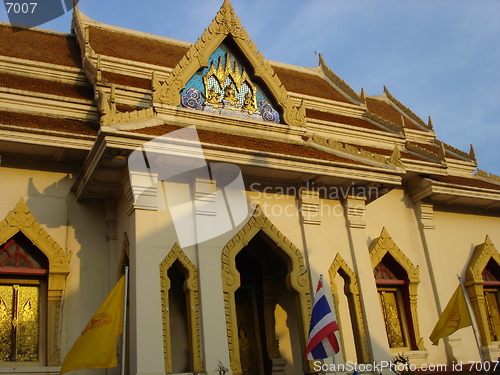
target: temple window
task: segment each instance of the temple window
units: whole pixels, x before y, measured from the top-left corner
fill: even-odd
[[[374,275],[386,329],[390,349],[407,350],[413,350],[416,346],[414,336],[412,333],[412,327],[409,298],[408,285],[408,278],[404,269],[387,253],[382,260],[377,265],[374,270]]]
[[[499,304],[500,282],[500,267],[491,258],[482,273],[484,282],[483,286],[484,296],[487,314],[488,327],[491,341],[500,341],[500,311]]]

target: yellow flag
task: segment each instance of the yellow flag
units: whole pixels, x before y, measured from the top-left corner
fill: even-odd
[[[429,338],[432,341],[433,345],[438,345],[439,338],[440,339],[447,336],[462,328],[472,325],[465,298],[463,294],[460,284],[457,289],[446,306]]]
[[[70,371],[81,369],[104,368],[109,368],[118,366],[116,351],[116,342],[118,335],[122,334],[123,328],[124,295],[125,281],[125,275],[118,282],[84,329],[81,335],[67,354],[63,362],[60,374]]]

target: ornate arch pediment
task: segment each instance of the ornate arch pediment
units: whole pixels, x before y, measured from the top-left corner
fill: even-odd
[[[175,243],[171,250],[167,255],[160,265],[161,297],[163,325],[164,354],[165,362],[165,373],[172,373],[172,362],[171,347],[172,343],[170,331],[170,321],[168,292],[170,288],[170,280],[167,274],[169,268],[173,265],[175,261],[179,261],[186,272],[186,280],[185,282],[186,296],[189,303],[188,313],[189,331],[191,335],[190,339],[192,358],[192,365],[194,373],[203,372],[203,366],[201,358],[200,318],[199,301],[199,289],[198,272],[196,267],[190,260],[177,243]]]
[[[222,252],[222,277],[227,331],[231,370],[237,375],[242,373],[240,360],[235,299],[234,294],[240,285],[240,276],[236,266],[236,255],[249,243],[252,238],[262,231],[286,254],[290,269],[287,281],[288,286],[299,294],[301,319],[300,325],[303,332],[303,344],[305,345],[307,338],[307,327],[311,314],[311,289],[309,275],[302,252],[266,217],[258,205],[253,215],[242,229],[227,243]]]
[[[44,253],[47,258],[49,263],[48,286],[47,303],[48,301],[47,316],[47,364],[53,366],[60,365],[59,338],[59,321],[61,313],[61,303],[66,284],[65,280],[70,271],[70,264],[72,253],[66,253],[50,234],[37,222],[23,198],[21,198],[14,208],[0,224],[0,244],[3,244],[19,232],[22,232],[38,249]]]
[[[386,228],[384,226],[379,237],[374,239],[369,249],[372,267],[374,269],[388,252],[399,265],[403,267],[408,277],[409,283],[408,287],[410,310],[416,342],[418,349],[425,349],[423,339],[420,335],[417,308],[417,287],[420,282],[419,275],[419,267],[414,265],[396,244],[389,234]]]
[[[32,241],[34,245],[38,247],[45,255],[49,261],[49,273],[56,273],[69,274],[69,264],[72,256],[71,252],[67,254],[42,226],[35,219],[23,198],[21,198],[14,208],[0,224],[0,244],[3,244],[17,233],[21,232]]]
[[[483,277],[482,273],[491,258],[500,266],[500,255],[496,249],[489,236],[486,235],[485,241],[475,247],[473,254],[466,270],[466,282],[473,282],[477,284],[483,284]]]
[[[407,274],[410,282],[410,284],[415,284],[420,282],[419,275],[419,267],[414,265],[396,244],[389,234],[386,228],[384,227],[381,232],[380,236],[373,241],[369,248],[372,268],[375,268],[385,255],[388,253],[403,267]]]
[[[217,48],[228,38],[235,44],[239,52],[251,66],[254,76],[259,78],[272,97],[276,104],[281,110],[283,117],[283,122],[292,126],[305,126],[305,108],[302,104],[300,108],[295,106],[290,96],[273,70],[271,66],[259,51],[241,23],[229,1],[225,0],[213,21],[196,43],[192,45],[186,54],[173,70],[164,83],[160,83],[153,79],[153,102],[177,106],[181,104],[181,91],[185,88],[187,83],[196,73],[199,69],[209,67],[209,59]]]

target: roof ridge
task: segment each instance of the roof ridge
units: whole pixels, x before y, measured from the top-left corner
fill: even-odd
[[[58,36],[64,37],[75,38],[74,34],[70,33],[68,33],[52,30],[36,27],[30,27],[25,25],[17,24],[9,23],[11,22],[0,21],[0,27],[17,28],[18,28],[31,31],[41,32],[46,34],[50,34]]]
[[[190,47],[193,43],[151,33],[140,31],[118,26],[113,25],[101,22],[93,19],[89,17],[80,11],[75,9],[73,20],[78,19],[82,24],[84,29],[87,27],[93,27],[107,30],[111,32],[126,34],[132,36],[143,38],[153,39],[159,41],[173,44],[184,47]]]

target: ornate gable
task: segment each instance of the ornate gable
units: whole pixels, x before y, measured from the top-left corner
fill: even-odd
[[[299,108],[294,105],[291,98],[272,68],[257,49],[237,17],[229,1],[225,0],[213,21],[196,43],[192,45],[186,54],[163,83],[153,80],[153,102],[178,106],[230,115],[283,123],[293,126],[305,126],[305,109],[303,105]]]

